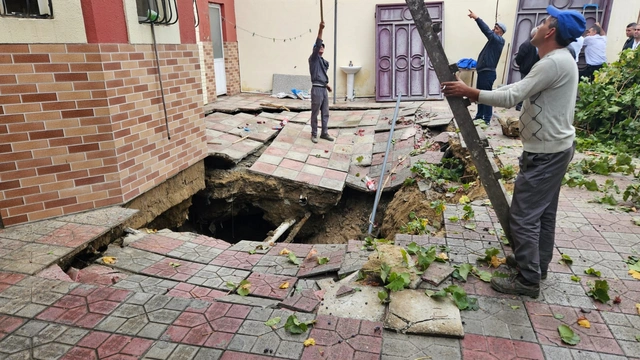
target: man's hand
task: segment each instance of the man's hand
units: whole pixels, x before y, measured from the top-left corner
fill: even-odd
[[[473,11],[469,9],[469,13],[468,15],[471,19],[476,20],[478,17]]]
[[[322,30],[325,28],[325,24],[324,21],[321,21],[319,25],[319,29]]]
[[[328,91],[328,92],[332,92],[332,90],[331,86],[327,85],[326,86],[326,87]]]
[[[472,88],[468,86],[456,75],[457,81],[443,82],[441,88],[444,95],[448,97],[466,97],[475,102],[478,100],[479,90]]]

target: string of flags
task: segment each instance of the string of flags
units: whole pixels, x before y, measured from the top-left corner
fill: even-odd
[[[269,36],[265,36],[249,30],[241,27],[237,25],[223,17],[221,17],[223,22],[224,21],[234,26],[234,29],[239,30],[241,30],[247,33],[252,34],[253,37],[258,37],[270,40],[274,41],[272,42],[281,41],[286,42],[288,39],[288,41],[292,41],[302,37],[308,34],[313,32],[310,28],[308,31],[292,37],[284,38],[278,38]]]

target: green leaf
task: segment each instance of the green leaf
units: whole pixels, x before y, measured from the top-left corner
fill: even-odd
[[[249,295],[250,291],[250,287],[251,285],[249,281],[247,280],[242,280],[239,285],[237,291],[238,294],[242,296],[246,296]]]
[[[563,263],[568,265],[572,265],[573,261],[571,257],[570,256],[566,254],[562,254],[561,256],[561,260],[558,262],[562,264]]]
[[[571,279],[572,281],[576,282],[580,282],[581,278],[579,276],[573,275],[572,274]]]
[[[501,272],[499,271],[495,271],[492,273],[492,277],[501,278],[506,278],[510,277],[510,274]]]
[[[640,342],[640,335],[636,335],[635,340],[636,338],[636,341]]]
[[[255,254],[256,252],[256,250],[254,249],[252,249],[247,252],[250,254]]]
[[[636,262],[635,264],[628,264],[629,271],[630,270],[634,270],[640,272],[640,262]]]
[[[436,250],[435,246],[431,246],[428,250],[420,249],[422,250],[418,253],[418,257],[417,264],[420,269],[424,271],[427,270],[430,265],[435,261],[436,257]]]
[[[408,253],[412,255],[414,255],[418,253],[420,249],[420,247],[414,242],[412,242],[408,244],[406,248]]]
[[[585,188],[590,191],[598,191],[599,189],[597,184],[596,181],[592,179],[592,180],[585,182],[584,183]]]
[[[466,224],[463,226],[467,229],[471,230],[475,230],[477,226],[475,223],[468,223],[470,224]]]
[[[428,296],[438,298],[441,297],[446,297],[447,295],[447,291],[444,289],[442,289]]]
[[[319,265],[322,265],[327,263],[331,260],[327,257],[318,257],[317,261]]]
[[[231,290],[234,290],[236,287],[235,283],[234,283],[231,281],[227,281],[225,285],[225,286]]]
[[[273,327],[279,324],[281,320],[281,317],[275,317],[270,319],[264,323],[266,326]]]
[[[454,223],[459,221],[459,217],[457,216],[452,216],[448,218],[449,221],[454,222]]]
[[[579,343],[581,339],[580,338],[569,326],[563,324],[563,325],[558,326],[558,331],[563,342],[570,345],[575,345]]]
[[[406,250],[402,248],[400,248],[400,251],[403,259],[403,263],[407,265],[408,265],[409,261],[408,259],[408,255]]]
[[[473,269],[473,274],[478,277],[478,278],[484,282],[490,282],[493,275],[492,276],[491,272],[486,271],[477,269],[475,266]]]
[[[639,226],[640,226],[640,217],[633,217],[632,220],[633,224]]]
[[[288,256],[289,262],[293,263],[294,265],[298,265],[300,264],[300,260],[297,257],[294,252],[289,252]]]
[[[564,319],[564,315],[562,314],[557,313],[553,315],[555,319]]]
[[[471,311],[475,311],[479,310],[478,298],[469,297],[467,298],[468,306],[465,310]]]
[[[468,263],[467,263],[455,266],[456,270],[455,269],[454,273],[457,272],[460,277],[461,278],[465,281],[467,281],[468,275],[473,269],[473,265],[472,265]]]
[[[493,256],[498,256],[500,252],[500,250],[494,247],[488,248],[490,249],[485,250],[485,257],[479,260],[486,262],[490,262]]]
[[[377,295],[381,302],[383,303],[387,301],[388,295],[387,291],[383,290],[380,290]]]
[[[292,334],[301,334],[307,331],[308,327],[308,324],[304,322],[299,321],[295,315],[290,315],[287,319],[286,323],[285,323],[284,327],[286,331]]]
[[[592,275],[599,277],[601,276],[601,272],[596,270],[592,268],[589,268],[585,270],[585,274]]]
[[[596,280],[593,286],[591,286],[588,295],[599,301],[603,303],[607,303],[610,299],[608,292],[609,288],[608,282],[605,280]]]
[[[493,229],[491,229],[487,232],[491,235],[496,235],[496,231]]]
[[[389,265],[383,263],[382,265],[381,263],[381,275],[380,275],[383,282],[383,283],[387,283],[387,279],[389,275],[391,269],[390,269]]]
[[[520,306],[516,305],[511,305],[510,307],[514,310],[516,310],[520,308]]]
[[[394,292],[399,291],[405,288],[410,282],[410,273],[402,273],[400,274],[393,272],[389,276],[389,283],[384,287]]]

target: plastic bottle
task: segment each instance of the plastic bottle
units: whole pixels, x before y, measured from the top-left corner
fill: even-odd
[[[369,191],[374,191],[376,188],[375,184],[375,180],[372,179],[367,176],[365,176],[365,182],[367,189],[371,190]]]

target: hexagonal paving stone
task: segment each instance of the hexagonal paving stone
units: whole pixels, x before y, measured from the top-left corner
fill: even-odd
[[[253,268],[252,271],[261,273],[292,276],[296,276],[299,270],[299,265],[292,263],[286,255],[264,255]],[[301,262],[305,259],[302,257],[296,257]]]
[[[12,332],[23,324],[24,320],[20,318],[11,316],[0,315],[0,339],[1,339]]]
[[[458,360],[462,358],[460,348],[460,340],[440,337],[426,337],[418,335],[404,334],[388,331],[383,332],[382,360],[413,360],[421,358],[429,359]]]
[[[28,318],[32,318],[41,312],[50,305],[54,303],[78,286],[77,283],[33,277],[26,277],[17,283],[7,288],[0,293],[0,313],[15,315]]]
[[[36,240],[36,242],[44,244],[64,246],[74,248],[94,239],[108,231],[109,227],[99,226],[68,223],[54,230],[50,233]]]
[[[50,321],[68,325],[74,325],[79,327],[92,328],[108,315],[115,310],[118,305],[132,293],[124,290],[108,288],[97,288],[93,286],[82,285],[76,288],[39,314],[36,318],[40,320]]]
[[[559,248],[560,252],[568,255],[572,258],[573,262],[571,266],[573,272],[579,276],[586,276],[584,271],[589,268],[593,268],[596,270],[601,271],[603,277],[610,278],[616,278],[625,279],[628,271],[626,264],[620,254],[616,253],[590,250],[580,250],[563,248]]]
[[[0,270],[23,273],[32,275],[41,271],[61,258],[70,253],[75,249],[63,246],[37,243],[23,243],[20,247],[4,255],[0,260]]]
[[[97,209],[76,214],[59,217],[55,220],[72,223],[92,225],[97,226],[101,226],[109,228],[113,227],[122,223],[129,218],[139,212],[139,210],[120,207],[118,206]]]
[[[220,290],[230,290],[226,283],[232,283],[237,285],[251,273],[248,271],[212,265],[207,265],[195,274],[187,281],[188,283],[202,286]]]
[[[304,260],[300,265],[300,269],[298,273],[298,277],[309,277],[325,273],[337,271],[340,269],[345,252],[342,249],[337,251],[327,252],[322,252],[318,251],[317,255]],[[330,260],[327,263],[320,265],[318,261],[319,257],[326,257]]]
[[[568,348],[564,347],[559,347],[548,345],[542,345],[543,352],[547,359],[561,359],[582,360],[586,359],[593,360],[619,360],[638,359],[636,358],[631,358],[624,356],[620,356],[603,353],[600,353]]]
[[[180,283],[168,291],[166,295],[169,296],[179,297],[189,299],[196,299],[213,302],[216,299],[227,295],[227,292],[212,289],[205,287],[184,283]]]
[[[115,284],[111,285],[111,287],[129,290],[136,292],[156,294],[166,294],[171,289],[177,286],[179,282],[166,279],[162,279],[145,275],[136,274],[128,276],[126,279],[121,280]]]
[[[297,278],[274,275],[264,274],[254,272],[250,274],[247,279],[250,283],[250,294],[254,296],[283,300],[287,297],[288,293],[293,289]],[[286,288],[282,288],[285,284]]]
[[[294,311],[309,312],[313,312],[321,302],[319,298],[316,295],[315,291],[310,289],[304,289],[306,290],[296,291],[279,304],[280,306]]]
[[[588,309],[595,309],[595,308],[591,300],[586,294],[581,284],[575,282],[571,280],[571,274],[565,274],[549,272],[546,280],[541,281],[540,286],[540,297],[531,301],[535,301],[547,304],[566,306],[580,307]]]
[[[26,275],[6,272],[0,272],[0,293],[4,290],[12,285],[13,285],[24,279]]]
[[[382,348],[382,323],[369,321],[343,318],[339,318],[331,316],[318,316],[317,321],[308,337],[315,339],[317,345],[305,348],[301,359],[324,359],[328,358],[345,359],[356,359],[379,358]]]
[[[539,344],[521,341],[517,341],[493,337],[468,334],[461,342],[463,357],[471,359],[494,359],[498,360],[517,359],[545,359]]]
[[[134,273],[138,273],[156,263],[165,259],[165,257],[145,251],[129,247],[122,248],[118,245],[110,244],[106,252],[103,253],[103,256],[116,258],[116,262],[110,266],[121,269],[130,271]],[[95,263],[104,264],[100,257]]]
[[[190,262],[191,261],[173,259],[169,258],[165,258],[146,268],[141,271],[144,274],[152,275],[158,277],[179,281],[185,281],[204,268],[207,265]]]
[[[567,346],[561,340],[557,329],[559,325],[564,324],[572,328],[575,333],[580,336],[581,340],[578,344],[571,346],[571,348],[602,352],[612,354],[622,355],[623,351],[618,344],[599,313],[595,311],[588,313],[582,313],[579,308],[574,308],[562,306],[541,304],[541,303],[528,302],[525,304],[535,331],[541,344],[561,346]],[[579,316],[584,316],[591,324],[591,328],[587,329],[582,327],[577,324],[577,320]],[[564,315],[563,319],[557,319],[552,315],[559,314]]]
[[[255,241],[242,240],[234,244],[227,249],[233,251],[251,252],[255,251],[255,253],[260,254],[264,254],[268,253],[272,248],[263,242]]]
[[[522,301],[512,300],[500,300],[490,297],[478,297],[479,310],[475,311],[461,311],[461,318],[464,323],[464,329],[466,333],[476,334],[486,336],[500,337],[515,340],[521,340],[535,342],[537,341],[536,336],[529,321],[523,321],[528,315]]]
[[[635,305],[636,303],[640,303],[640,281],[636,280],[625,280],[615,279],[597,278],[585,275],[581,277],[581,283],[585,291],[588,292],[595,280],[606,280],[609,286],[609,294],[611,301],[606,304],[604,304],[590,297],[595,307],[601,311],[620,312],[628,314],[638,315],[638,310]],[[617,305],[614,300],[616,297],[620,297],[620,301]]]
[[[506,257],[499,242],[491,242],[479,240],[466,240],[454,238],[447,238],[447,244],[451,250],[448,255],[451,262],[456,263],[467,263],[476,264],[477,260],[484,257],[485,251],[491,248],[496,248],[500,250],[498,257]]]
[[[632,356],[636,357],[640,355],[640,343],[637,339],[637,336],[640,335],[640,316],[625,314],[620,314],[603,311],[602,310],[601,315],[607,324],[609,328],[627,356]]]
[[[586,236],[577,230],[557,227],[555,237],[555,245],[560,248],[570,248],[584,250],[602,251],[609,252],[614,252],[614,249],[602,235]]]
[[[305,258],[313,248],[313,245],[309,244],[283,243],[278,243],[267,252],[267,255],[276,256],[286,256],[281,254],[282,249],[286,249],[296,254],[296,258],[297,257]]]
[[[226,250],[219,254],[212,262],[211,260],[210,265],[214,265],[237,269],[246,270],[251,270],[258,262],[262,256],[261,254],[251,254],[244,252],[230,250]]]
[[[167,256],[180,259],[206,264],[210,262],[227,248],[231,245],[221,240],[204,236],[192,237],[183,236],[186,240],[181,240],[179,236],[173,235],[181,233],[158,232],[158,233],[144,236],[141,240],[133,242],[130,246],[140,249]]]
[[[93,358],[102,359],[111,357],[124,359],[140,357],[154,344],[152,340],[137,338],[126,336],[106,333],[102,332],[92,331],[79,341],[77,345],[70,350],[62,359],[66,360],[85,359]]]
[[[26,242],[34,242],[52,232],[56,229],[65,225],[66,223],[62,221],[52,220],[46,220],[37,222],[22,224],[4,229],[0,229],[0,238],[7,239],[18,240]]]

